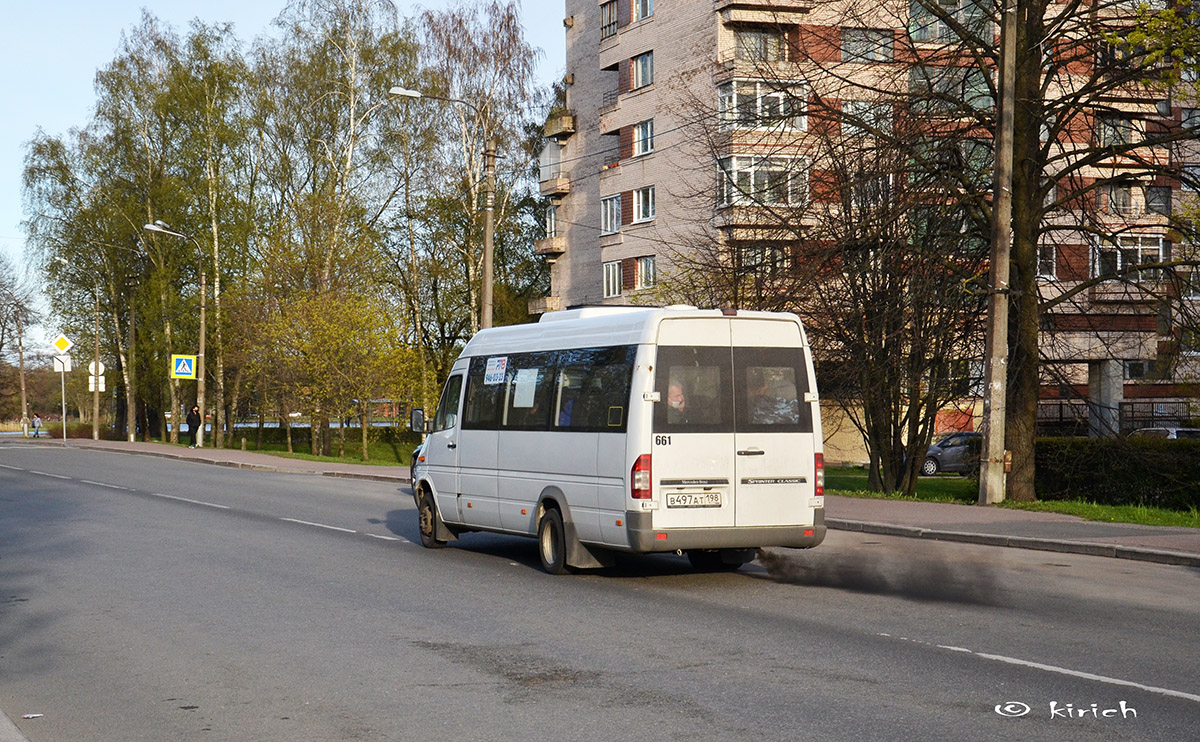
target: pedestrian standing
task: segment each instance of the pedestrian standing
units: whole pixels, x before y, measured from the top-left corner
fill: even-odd
[[[40,428],[42,425],[42,420],[39,414],[35,412],[32,419],[32,425],[34,432],[33,438],[38,438],[40,434]]]
[[[200,414],[199,407],[194,405],[191,409],[186,418],[186,422],[188,426],[188,433],[190,442],[189,447],[193,449],[197,447],[197,436],[199,431],[199,427],[202,423]]]

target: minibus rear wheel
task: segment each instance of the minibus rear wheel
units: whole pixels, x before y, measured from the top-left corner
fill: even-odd
[[[428,490],[421,490],[418,506],[418,520],[420,537],[422,545],[427,548],[443,548],[447,542],[437,538],[439,518],[432,496]]]
[[[556,507],[548,507],[544,512],[539,522],[538,531],[539,555],[542,567],[549,574],[559,575],[568,573],[566,561],[565,529],[561,513]]]

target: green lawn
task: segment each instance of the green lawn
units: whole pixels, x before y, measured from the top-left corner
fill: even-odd
[[[1200,510],[1178,511],[1136,506],[1110,506],[1081,501],[1040,501],[1031,503],[1004,502],[1000,507],[1073,515],[1087,520],[1161,526],[1175,526],[1200,528]],[[978,481],[971,477],[944,474],[931,477],[920,477],[914,499],[924,501],[975,504],[978,498]],[[887,495],[867,490],[867,471],[860,468],[832,467],[826,470],[826,491],[830,494],[847,496],[895,499],[910,499],[895,495]]]

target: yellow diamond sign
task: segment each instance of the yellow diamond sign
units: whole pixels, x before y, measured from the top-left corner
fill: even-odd
[[[53,342],[53,346],[57,349],[60,354],[65,354],[75,344],[64,335],[60,334]]]

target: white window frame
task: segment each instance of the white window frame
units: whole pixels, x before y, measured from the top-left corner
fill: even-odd
[[[890,134],[892,130],[892,122],[894,111],[890,102],[883,101],[844,100],[842,104],[842,110],[843,116],[841,126],[842,137],[875,136],[874,132],[858,126],[854,121],[861,121],[884,134]]]
[[[622,292],[622,265],[621,261],[611,261],[602,263],[603,275],[603,298],[613,298],[621,296]]]
[[[636,157],[652,153],[654,150],[654,123],[652,118],[633,125],[633,156]]]
[[[782,83],[748,79],[734,79],[718,86],[718,101],[719,119],[723,128],[781,129],[799,131],[806,131],[808,127],[804,104],[807,99],[807,86],[799,82]],[[800,111],[794,110],[798,101],[800,105]],[[785,111],[791,115],[783,115]]]
[[[1107,209],[1109,213],[1126,215],[1133,214],[1135,209],[1133,197],[1134,184],[1130,182],[1116,182],[1108,184],[1105,188],[1107,203]]]
[[[719,173],[718,204],[724,206],[753,204],[798,207],[808,204],[808,185],[810,162],[804,157],[769,157],[735,156],[719,160]],[[771,173],[781,173],[788,180],[784,186],[785,201],[767,201],[759,197],[772,186]]]
[[[653,0],[634,0],[634,6],[633,11],[634,21],[639,21],[653,16]]]
[[[1038,247],[1037,279],[1052,280],[1057,279],[1057,246],[1049,243],[1041,243]]]
[[[841,28],[841,57],[843,62],[864,63],[885,63],[894,61],[894,34],[891,29],[853,28]]]
[[[545,213],[545,233],[547,238],[554,238],[558,236],[557,223],[557,206],[553,202],[547,205]]]
[[[655,201],[655,187],[653,185],[633,190],[633,223],[652,221],[655,217],[656,206]]]
[[[635,90],[646,87],[654,83],[653,51],[649,51],[642,54],[636,55],[631,59],[632,73],[631,89]]]
[[[637,258],[636,270],[635,287],[640,290],[653,288],[656,284],[657,280],[656,275],[656,260],[655,256],[645,256]]]
[[[735,59],[758,63],[785,62],[788,56],[788,42],[786,33],[778,26],[762,26],[735,27],[733,31]]]
[[[1162,235],[1123,235],[1113,238],[1104,239],[1093,244],[1091,277],[1101,278],[1110,275],[1114,276],[1109,280],[1117,280],[1114,275],[1125,270],[1134,264],[1141,264],[1162,262],[1164,258],[1165,241]],[[1135,283],[1159,281],[1161,270],[1131,273],[1126,280]],[[1111,272],[1102,272],[1102,262],[1114,266],[1115,270]]]
[[[600,203],[601,207],[601,235],[606,235],[618,233],[621,228],[621,214],[622,210],[621,205],[621,197],[619,194],[601,199]]]

